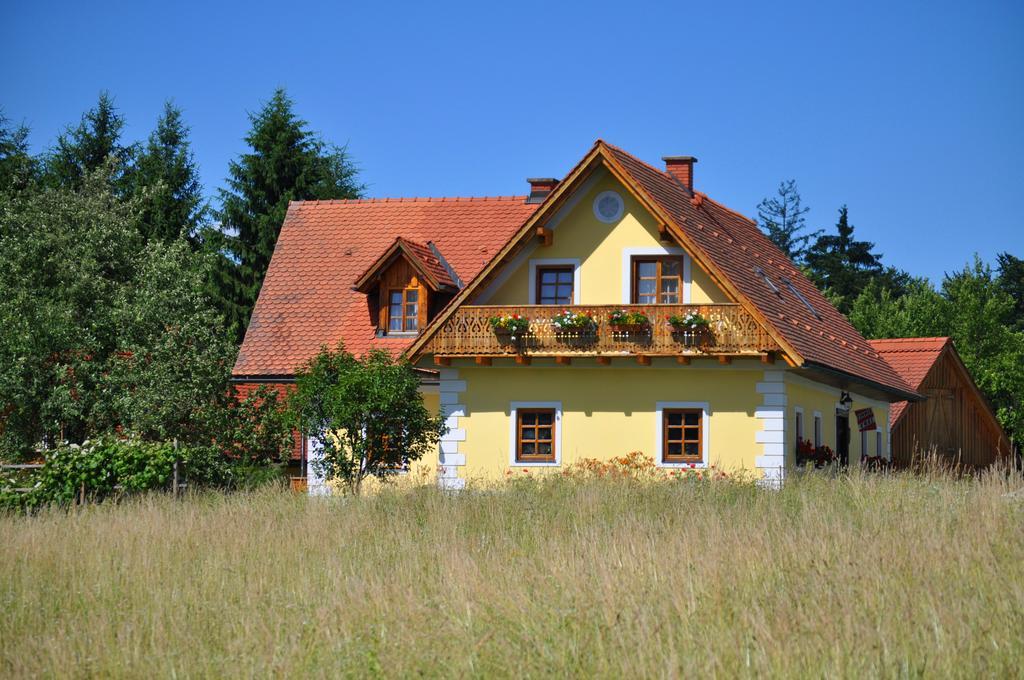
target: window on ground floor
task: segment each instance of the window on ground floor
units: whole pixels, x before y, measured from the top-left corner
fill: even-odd
[[[803,410],[795,410],[795,431],[796,439],[798,443],[803,440],[804,436],[803,419]]]
[[[554,463],[556,458],[555,417],[555,408],[522,408],[517,410],[516,437],[516,462],[524,463],[531,462]]]
[[[816,448],[822,446],[822,416],[818,413],[814,413],[814,445]]]
[[[687,409],[664,409],[662,414],[663,424],[662,463],[698,463],[703,461],[703,409],[685,408]]]
[[[883,444],[883,436],[881,430],[876,430],[875,436],[876,442],[876,455],[880,457],[884,455]]]

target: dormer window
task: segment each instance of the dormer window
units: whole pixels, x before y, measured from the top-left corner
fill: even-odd
[[[356,282],[355,289],[366,294],[369,310],[377,319],[377,335],[398,335],[418,333],[428,324],[431,312],[441,308],[461,286],[457,276],[432,243],[422,244],[399,237],[366,271]]]
[[[389,290],[388,321],[387,328],[389,332],[415,332],[419,330],[419,288],[405,288],[403,289],[393,289]]]

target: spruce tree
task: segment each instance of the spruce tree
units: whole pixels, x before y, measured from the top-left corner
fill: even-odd
[[[357,181],[357,170],[344,149],[327,143],[294,114],[292,101],[283,89],[278,89],[258,112],[250,115],[252,127],[245,140],[252,150],[229,165],[228,188],[220,190],[219,232],[205,234],[206,241],[219,255],[219,265],[214,284],[215,293],[220,299],[225,316],[240,340],[243,335],[261,286],[282,225],[289,201],[298,200],[358,198],[364,189]]]
[[[847,313],[853,301],[868,284],[873,279],[884,273],[879,254],[873,253],[874,244],[866,241],[859,241],[854,238],[854,227],[849,223],[847,206],[840,207],[835,234],[819,235],[815,242],[807,251],[805,258],[808,271],[813,281],[828,294],[830,298],[842,312]],[[896,277],[896,269],[892,274]]]
[[[207,207],[202,196],[202,188],[188,138],[189,128],[183,123],[180,109],[167,102],[154,130],[139,155],[134,176],[135,190],[141,199],[142,209],[140,228],[146,241],[157,240],[167,243],[183,237],[195,244]]]
[[[135,153],[135,146],[122,144],[121,135],[125,122],[124,117],[119,115],[110,94],[104,91],[100,93],[96,107],[86,112],[77,126],[68,128],[58,136],[56,147],[52,149],[45,163],[45,177],[51,185],[77,188],[83,183],[84,178],[104,166],[109,157],[115,160],[114,170],[110,177],[111,184],[118,195],[125,195],[129,187],[131,168]]]
[[[810,210],[802,205],[801,198],[795,180],[791,180],[780,182],[776,197],[765,198],[758,204],[757,209],[760,227],[771,240],[792,260],[798,264],[802,262],[809,242],[821,232],[805,233],[806,227],[804,215]]]

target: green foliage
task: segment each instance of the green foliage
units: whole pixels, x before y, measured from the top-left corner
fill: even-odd
[[[998,281],[1000,288],[1010,296],[1014,303],[1012,323],[1017,330],[1024,331],[1024,260],[1005,252],[997,255],[999,275]]]
[[[359,360],[340,346],[335,352],[324,348],[296,373],[296,388],[291,400],[291,408],[302,434],[316,439],[323,451],[321,467],[326,478],[341,478],[352,492],[358,494],[363,479],[369,476],[385,479],[390,473],[429,452],[446,429],[443,418],[430,414],[424,405],[419,390],[419,379],[411,365],[403,360],[396,360],[387,352],[375,350]]]
[[[248,323],[282,225],[289,201],[319,199],[357,198],[364,188],[356,181],[357,170],[350,160],[345,149],[328,144],[307,128],[306,123],[295,115],[292,102],[283,89],[278,89],[260,111],[250,116],[252,127],[245,139],[251,150],[229,165],[228,189],[221,190],[220,231],[206,231],[204,238],[219,258],[213,287],[231,328],[239,341]]]
[[[235,460],[263,465],[286,461],[293,445],[293,433],[289,414],[277,390],[267,386],[261,386],[240,401],[235,398],[231,400],[222,432],[217,438],[226,454]]]
[[[29,153],[28,146],[28,139],[29,129],[25,126],[11,127],[10,122],[0,110],[0,193],[21,190],[27,187],[37,172],[36,163]]]
[[[903,295],[896,295],[879,280],[871,281],[853,301],[848,317],[853,325],[867,338],[920,337],[942,336],[949,331],[945,319],[948,313],[948,303],[926,279],[915,279],[907,288]]]
[[[780,182],[776,196],[763,199],[757,207],[759,225],[764,232],[790,259],[799,264],[803,261],[808,245],[820,232],[805,233],[807,228],[804,215],[810,210],[801,204],[801,197],[795,181],[791,180]]]
[[[138,156],[134,178],[136,193],[141,197],[142,209],[140,227],[146,240],[158,240],[169,243],[181,238],[188,238],[195,244],[207,210],[197,168],[188,139],[189,129],[183,122],[180,110],[168,101],[154,131]]]
[[[88,501],[93,502],[153,490],[169,490],[172,486],[175,460],[179,462],[179,481],[197,487],[226,484],[232,477],[223,457],[211,447],[176,447],[170,442],[151,442],[107,436],[77,444],[64,445],[48,450],[44,466],[32,479],[32,491],[17,496],[6,489],[0,504],[8,508],[32,509],[50,505],[66,506],[80,499],[83,490]]]
[[[0,204],[0,452],[16,457],[26,455],[38,442],[80,442],[122,426],[149,439],[179,438],[184,442],[210,442],[204,411],[223,405],[234,348],[223,332],[220,319],[202,292],[206,274],[204,260],[194,257],[183,243],[144,245],[138,230],[138,201],[118,197],[110,190],[109,172],[116,164],[112,159],[98,171],[85,177],[77,190],[49,186],[18,194]]]
[[[105,91],[100,93],[97,105],[85,113],[77,126],[68,128],[58,136],[56,145],[44,160],[44,176],[49,185],[75,188],[81,186],[88,177],[102,168],[107,168],[106,176],[112,188],[120,195],[126,195],[130,186],[132,164],[137,150],[135,146],[122,144],[121,136],[125,123],[124,117],[118,114],[112,97]]]

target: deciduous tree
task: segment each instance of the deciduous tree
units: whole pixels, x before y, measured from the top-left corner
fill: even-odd
[[[396,360],[387,352],[376,350],[359,360],[341,346],[334,352],[325,347],[296,373],[296,389],[291,400],[291,408],[302,433],[315,439],[322,448],[323,458],[317,463],[326,478],[343,480],[350,492],[358,494],[364,479],[371,476],[383,479],[402,466],[419,459],[434,447],[445,430],[444,420],[426,409],[419,391],[419,379],[410,364],[403,360]]]

